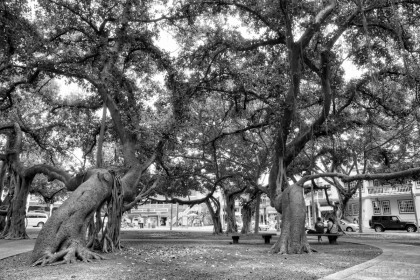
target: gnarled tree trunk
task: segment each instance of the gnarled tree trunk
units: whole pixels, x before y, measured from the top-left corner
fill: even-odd
[[[92,259],[101,259],[101,256],[92,252],[86,248],[86,234],[88,222],[97,210],[106,200],[110,198],[113,184],[113,177],[108,171],[99,169],[89,171],[86,175],[87,180],[82,183],[53,215],[49,219],[41,231],[36,241],[31,260],[36,265],[42,265],[56,263],[70,263],[79,259],[85,261]]]

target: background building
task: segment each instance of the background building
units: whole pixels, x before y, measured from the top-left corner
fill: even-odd
[[[369,227],[369,221],[373,215],[398,215],[404,220],[417,223],[416,218],[420,212],[420,181],[408,181],[402,184],[398,183],[390,183],[382,184],[376,180],[374,181],[363,181],[363,185],[361,189],[362,213],[362,221],[359,222],[364,228]],[[332,207],[328,205],[324,191],[314,191],[315,216],[325,217],[325,214],[332,211]],[[359,205],[360,201],[359,194],[358,190],[350,200],[342,216],[348,221],[359,220]],[[330,186],[330,189],[327,191],[330,202],[334,203],[339,201],[337,189],[321,179],[316,183],[320,186]],[[309,192],[305,197],[307,209],[308,224],[311,225],[313,218],[312,196]]]

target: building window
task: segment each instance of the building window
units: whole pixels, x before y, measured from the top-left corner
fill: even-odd
[[[373,186],[379,186],[380,184],[378,180],[374,180],[373,182]]]
[[[349,183],[349,187],[352,188],[353,188],[357,185],[357,181],[353,181]]]
[[[345,210],[345,216],[351,216],[352,214],[352,205],[350,204],[348,204]]]
[[[420,188],[420,180],[416,181],[415,180],[416,188]]]
[[[399,211],[401,213],[414,213],[414,209],[413,200],[400,200],[398,201]]]
[[[390,207],[390,201],[384,201],[380,202],[382,203],[382,210],[384,215],[387,214],[391,214]]]
[[[379,201],[372,201],[373,207],[373,214],[376,215],[380,215],[381,213],[381,211]]]
[[[359,215],[359,204],[352,204],[352,215],[355,216]]]

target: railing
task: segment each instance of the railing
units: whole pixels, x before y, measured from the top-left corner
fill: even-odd
[[[382,185],[384,186],[374,187],[369,187],[368,190],[368,194],[373,195],[382,195],[393,194],[410,193],[411,191],[412,186],[410,185],[392,185],[394,186],[388,185]]]

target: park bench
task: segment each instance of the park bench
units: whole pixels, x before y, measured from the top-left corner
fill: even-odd
[[[264,240],[265,244],[270,244],[270,239],[271,241],[272,236],[274,236],[277,234],[269,233],[264,233],[263,232],[262,237]]]
[[[272,236],[274,236],[277,234],[269,233],[264,233],[263,232],[262,237],[264,240],[265,244],[270,244],[270,239],[271,241]],[[232,235],[233,244],[238,244],[240,236],[241,235]]]
[[[241,236],[237,235],[232,235],[233,244],[238,244],[239,238]]]
[[[307,233],[307,236],[315,236],[319,237],[326,236],[326,237],[331,236],[337,236],[337,238],[344,235],[345,234],[339,233]],[[337,244],[336,240],[332,242],[329,243],[332,244]]]

